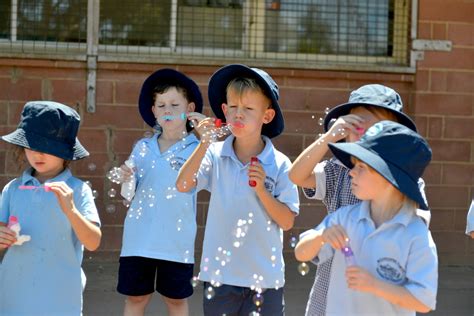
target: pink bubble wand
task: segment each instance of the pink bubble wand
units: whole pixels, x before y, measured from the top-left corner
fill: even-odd
[[[45,185],[36,186],[34,185],[20,185],[19,188],[21,190],[31,190],[44,189],[45,193],[46,192],[52,191],[51,190],[50,186],[45,184]]]

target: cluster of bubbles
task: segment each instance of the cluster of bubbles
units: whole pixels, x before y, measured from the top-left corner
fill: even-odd
[[[239,219],[237,223],[236,229],[234,231],[233,247],[238,248],[243,244],[244,240],[249,228],[253,223],[253,216],[254,216],[252,212],[249,212],[248,217],[247,219]]]
[[[210,143],[218,141],[218,140],[231,134],[232,132],[232,126],[230,125],[222,125],[221,127],[217,127],[209,128],[205,127],[205,129],[209,129],[201,135],[201,139],[204,139],[203,143],[204,141],[205,143],[207,139]]]

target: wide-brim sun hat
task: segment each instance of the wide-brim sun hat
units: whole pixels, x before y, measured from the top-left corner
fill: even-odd
[[[149,126],[154,127],[156,123],[156,119],[152,111],[152,107],[154,104],[154,100],[153,96],[155,87],[159,84],[177,85],[186,89],[188,96],[188,102],[194,102],[195,106],[195,112],[202,113],[203,103],[202,95],[198,86],[193,80],[184,74],[173,69],[164,68],[156,71],[149,76],[144,82],[141,89],[139,99],[139,111],[143,119]]]
[[[367,84],[351,92],[348,102],[337,106],[331,109],[326,116],[324,120],[324,128],[326,133],[329,130],[331,121],[350,113],[351,109],[361,106],[371,106],[386,109],[395,115],[399,123],[407,127],[416,132],[417,130],[416,126],[412,119],[409,116],[402,112],[403,108],[403,104],[400,95],[394,90],[388,87],[378,84]]]
[[[361,138],[358,142],[348,143],[339,143],[329,144],[330,149],[336,158],[340,160],[347,168],[354,168],[350,157],[354,157],[368,165],[387,180],[396,188],[411,199],[419,204],[420,209],[427,210],[429,209],[427,201],[419,187],[418,181],[431,160],[432,154],[431,149],[425,139],[415,132],[405,126],[395,122],[389,121],[382,121],[371,126]]]
[[[77,135],[80,123],[80,116],[75,110],[63,104],[50,101],[33,101],[25,104],[18,127],[14,132],[1,137],[6,142],[39,152],[46,153],[67,160],[77,160],[89,156],[88,152],[78,140]]]
[[[276,137],[282,133],[284,129],[284,118],[278,101],[279,99],[279,90],[278,86],[268,73],[258,68],[251,68],[245,65],[239,64],[231,64],[221,68],[214,73],[210,79],[208,87],[208,92],[209,102],[213,112],[216,117],[224,121],[225,121],[225,116],[222,108],[222,104],[227,102],[227,86],[234,78],[250,78],[255,79],[257,84],[260,86],[264,93],[271,101],[272,107],[275,112],[275,116],[272,121],[262,126],[262,134],[270,138]]]

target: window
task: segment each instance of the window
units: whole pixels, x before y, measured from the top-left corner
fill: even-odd
[[[322,64],[338,67],[351,64],[358,65],[407,66],[409,62],[409,29],[410,1],[402,0],[185,0],[122,0],[118,6],[116,0],[100,0],[99,31],[99,57],[108,59],[121,58],[176,62],[182,61],[205,64],[232,62],[260,63],[304,68]],[[87,0],[7,0],[0,3],[0,44],[9,45],[12,50],[19,45],[24,48],[27,43],[36,45],[34,52],[40,52],[42,47],[72,47],[76,44],[83,49],[87,38]]]

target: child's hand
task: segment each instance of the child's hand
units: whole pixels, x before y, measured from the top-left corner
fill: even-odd
[[[333,226],[326,228],[323,233],[322,236],[324,243],[329,243],[333,249],[340,249],[344,247],[349,239],[348,240],[347,234],[342,226],[338,225],[333,225]]]
[[[74,203],[73,195],[73,191],[65,182],[61,181],[62,182],[54,182],[48,183],[48,188],[49,186],[50,191],[54,193],[59,203],[62,210],[66,215],[72,212],[76,209]]]
[[[0,249],[4,249],[9,248],[12,244],[16,242],[16,233],[7,227],[5,226],[0,226]]]
[[[209,144],[212,143],[213,139],[213,132],[215,129],[215,119],[213,118],[207,117],[203,119],[202,119],[195,128],[195,129],[199,136],[201,141],[201,143],[205,143]]]
[[[347,137],[351,133],[359,135],[362,131],[363,127],[362,126],[363,122],[364,122],[362,118],[354,114],[350,114],[339,117],[331,127],[327,133],[332,139],[332,141],[336,142]]]
[[[190,112],[186,114],[187,118],[191,123],[193,127],[196,127],[202,120],[206,118],[206,116],[200,113],[196,112]]]
[[[124,164],[120,166],[120,171],[121,177],[123,181],[124,182],[129,182],[132,178],[134,175],[134,170],[130,168],[125,164]]]
[[[265,187],[265,182],[266,174],[263,168],[259,162],[258,160],[250,163],[248,169],[249,182],[254,181],[255,184],[254,189],[255,190],[257,194],[267,189]]]
[[[377,280],[374,276],[364,269],[359,266],[349,266],[346,270],[346,279],[348,287],[351,289],[364,292],[373,292],[376,287]]]

